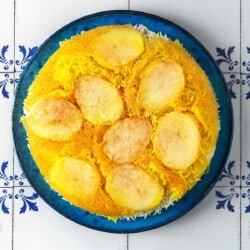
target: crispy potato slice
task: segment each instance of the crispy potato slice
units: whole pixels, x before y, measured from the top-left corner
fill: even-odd
[[[100,174],[97,169],[97,168],[89,164],[85,161],[75,158],[67,157],[59,158],[53,166],[50,173],[49,179],[52,186],[60,193],[67,198],[73,197],[79,199],[86,199],[90,198],[95,195],[101,184],[101,179]]]
[[[111,85],[111,83],[104,79],[96,76],[89,76],[85,75],[80,81],[78,86],[75,91],[75,96],[78,104],[85,118],[89,121],[94,125],[108,125],[119,119],[123,112],[123,101],[117,89]]]
[[[94,56],[99,64],[107,68],[112,68],[118,66],[124,65],[137,58],[144,50],[144,42],[141,33],[129,26],[115,26],[117,27],[112,27],[106,32],[98,36],[94,41],[93,48]]]
[[[110,160],[119,163],[126,163],[131,162],[135,160],[139,154],[143,152],[149,143],[152,130],[152,126],[149,120],[145,118],[126,118],[126,119],[119,121],[108,129],[105,134],[103,140],[103,150]]]
[[[177,98],[180,93],[184,88],[185,82],[184,74],[181,66],[175,62],[171,60],[158,59],[149,64],[144,70],[140,81],[139,94],[139,98],[143,107],[144,107],[146,111],[153,113],[166,111],[167,107]]]
[[[154,148],[159,157],[163,164],[170,168],[178,170],[185,169],[195,162],[197,158],[199,153],[200,143],[201,138],[199,129],[198,124],[194,117],[190,114],[178,112],[173,111],[164,115],[164,116],[160,118],[159,123],[157,127],[156,134],[154,140]]]
[[[106,180],[106,189],[108,193],[115,202],[121,206],[137,211],[151,209],[157,206],[160,202],[164,194],[164,190],[162,186],[152,177],[139,167],[135,165],[131,164],[124,164],[112,169]]]
[[[26,116],[26,123],[32,132],[38,136],[43,138],[48,139],[55,141],[63,141],[68,139],[78,132],[81,127],[83,119],[82,115],[79,109],[75,105],[68,101],[62,98],[52,97],[47,97],[41,99],[34,103],[30,111]]]

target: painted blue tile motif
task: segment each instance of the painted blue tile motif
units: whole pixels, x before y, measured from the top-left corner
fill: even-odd
[[[247,85],[249,89],[247,93],[246,94],[245,99],[250,99],[250,75],[246,75],[245,77],[246,78],[242,80],[242,85]]]
[[[248,199],[249,203],[245,208],[245,212],[244,210],[245,213],[250,213],[250,189],[246,189],[248,190],[246,192],[242,194],[242,198],[244,199]]]
[[[24,189],[20,189],[18,194],[15,194],[15,199],[18,199],[22,201],[22,205],[19,210],[19,214],[22,214],[27,212],[28,211],[33,211],[37,212],[38,210],[37,202],[36,201],[38,198],[39,197],[37,193],[33,192],[33,194],[29,196],[24,194],[25,192],[25,190]]]
[[[4,185],[4,186],[8,186],[10,183],[11,182],[13,181],[13,176],[9,176],[6,174],[6,170],[8,167],[8,161],[4,161],[4,163],[3,161],[0,167],[0,180],[2,180]]]
[[[3,214],[8,214],[10,213],[9,209],[11,204],[11,201],[8,201],[12,199],[12,193],[9,192],[12,192],[12,189],[3,189],[1,193],[0,191],[0,212],[5,213]],[[8,203],[10,204],[7,204]]]
[[[225,178],[226,179],[230,180],[230,185],[234,185],[236,181],[240,179],[240,176],[238,175],[233,175],[232,170],[234,167],[235,169],[235,161],[229,161],[225,166],[218,180],[221,181]]]
[[[249,174],[247,175],[243,175],[242,177],[243,182],[244,181],[246,185],[250,185],[250,161],[247,161],[245,167],[249,170]]]
[[[250,72],[250,60],[248,61],[243,61],[242,64],[245,68],[246,66],[246,70]],[[247,53],[250,54],[250,47],[246,47]]]
[[[236,76],[232,74],[231,76],[230,74],[230,80],[226,82],[227,86],[231,99],[236,99],[237,97],[236,93],[233,88],[235,85],[235,84],[239,85],[240,84],[240,80],[236,78]]]
[[[0,53],[0,64],[4,65],[3,66],[3,68],[5,71],[9,69],[10,65],[13,65],[13,60],[11,60],[7,59],[7,54],[9,47],[9,45],[5,45],[3,46],[2,47]]]
[[[38,194],[34,192],[33,193],[32,195],[25,195],[25,191],[24,189],[20,189],[18,193],[14,195],[15,199],[18,200],[22,201],[20,206],[19,209],[19,213],[22,214],[26,213],[30,211],[36,212],[39,210],[37,204]],[[13,195],[12,194],[12,190],[14,189],[6,188],[0,192],[0,213],[7,214],[11,213],[10,212],[10,208],[12,204]]]
[[[4,79],[2,80],[0,80],[0,87],[1,93],[4,98],[9,98],[9,93],[8,86],[9,84],[13,84],[15,80],[12,78],[11,78],[9,73],[5,73],[4,75]]]
[[[19,67],[23,70],[34,54],[37,52],[38,48],[37,46],[30,48],[28,48],[22,45],[18,45],[19,51],[22,56],[21,60],[16,60],[15,63],[16,65],[21,66]]]
[[[26,175],[22,172],[19,176],[17,175],[14,176],[14,180],[17,181],[20,186],[24,185],[24,179],[26,179]]]
[[[228,66],[228,70],[232,71],[235,67],[239,65],[239,62],[237,60],[233,60],[231,57],[233,52],[235,52],[235,46],[230,46],[227,50],[224,48],[216,48],[217,54],[218,59],[216,59],[216,63],[220,66],[222,64],[227,64]]]
[[[224,209],[229,211],[230,212],[235,212],[235,209],[233,203],[232,205],[232,200],[235,198],[239,198],[239,193],[235,192],[235,190],[236,189],[232,188],[230,190],[231,193],[227,194],[223,194],[223,193],[217,190],[215,192],[216,197],[218,198],[217,202],[216,209]]]

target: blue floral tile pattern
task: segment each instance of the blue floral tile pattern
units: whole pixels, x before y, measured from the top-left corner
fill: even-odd
[[[6,98],[10,98],[10,90],[8,89],[10,84],[12,84],[16,81],[12,78],[11,78],[9,73],[5,73],[4,76],[4,78],[0,80],[0,89],[1,93],[0,98],[1,100],[1,97]]]
[[[10,209],[12,202],[11,200],[13,196],[12,193],[12,189],[3,189],[1,193],[0,191],[0,213],[7,214],[11,213],[10,212]]]
[[[15,194],[15,199],[18,200],[22,201],[19,210],[19,214],[23,214],[28,212],[29,211],[37,212],[39,210],[37,204],[37,200],[39,196],[38,195],[36,192],[34,192],[30,195],[26,195],[25,193],[25,189],[21,188],[18,193]]]
[[[230,191],[232,193],[227,194],[223,194],[223,193],[217,190],[215,190],[215,195],[218,199],[217,202],[216,209],[224,209],[230,212],[235,212],[235,208],[233,204],[232,203],[233,199],[238,198],[239,198],[240,194],[235,191],[235,188],[231,188]]]
[[[249,73],[250,71],[250,60],[248,61],[243,61],[242,64],[246,69]],[[246,47],[246,50],[249,55],[250,55],[250,47]]]
[[[250,161],[247,161],[245,167],[247,170],[248,168],[248,175],[242,175],[242,178],[243,184],[248,185],[250,185]]]
[[[240,83],[240,79],[236,78],[236,75],[232,74],[228,77],[230,78],[229,81],[226,82],[228,89],[231,99],[236,99],[238,98],[237,95],[236,91],[232,88],[237,84],[238,86]]]
[[[244,98],[246,99],[250,99],[250,75],[246,75],[245,78],[243,75],[244,79],[242,79],[242,85],[247,85],[249,89],[247,93],[246,93]]]
[[[14,195],[15,200],[20,200],[21,202],[19,206],[18,205],[19,213],[19,214],[23,214],[31,211],[36,212],[38,211],[37,199],[39,198],[38,194],[35,192],[34,192],[30,195],[26,195],[25,193],[25,189],[20,189],[19,192]],[[0,193],[0,213],[7,214],[8,214],[10,213],[10,209],[12,205],[13,194],[12,193],[12,189],[8,188],[4,188]]]
[[[229,180],[230,185],[235,185],[236,181],[240,179],[240,177],[237,173],[235,176],[232,172],[232,169],[235,168],[235,161],[229,161],[225,166],[218,180],[221,181],[225,178]]]
[[[248,204],[245,208],[245,213],[250,213],[250,189],[247,189],[246,192],[243,193],[242,196],[243,199],[248,199],[249,203]]]
[[[20,70],[23,70],[27,64],[36,52],[37,52],[38,48],[37,46],[30,48],[26,47],[23,45],[19,45],[18,47],[19,51],[18,49],[20,56],[21,54],[21,59],[17,59],[15,62],[15,65],[20,67]]]
[[[216,59],[216,63],[220,66],[223,64],[226,64],[228,68],[229,71],[232,71],[235,67],[239,65],[239,62],[237,60],[233,60],[232,57],[232,55],[235,51],[235,46],[230,46],[227,50],[224,48],[216,48],[217,54],[218,59]]]
[[[14,60],[8,58],[8,55],[9,45],[3,45],[0,51],[0,65],[4,67],[2,68],[6,71],[9,70],[11,64],[12,66],[14,62]]]
[[[2,181],[4,186],[8,186],[12,183],[13,179],[13,176],[7,174],[6,171],[9,166],[8,161],[5,161],[1,163],[0,170],[0,187],[1,185],[1,181]]]
[[[26,176],[23,171],[20,175],[14,175],[14,180],[18,182],[18,185],[23,186],[24,185],[24,181],[26,178]]]

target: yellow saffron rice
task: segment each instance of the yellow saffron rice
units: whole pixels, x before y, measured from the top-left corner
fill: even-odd
[[[42,174],[52,187],[73,204],[96,214],[112,218],[121,218],[125,216],[137,216],[166,208],[174,202],[182,198],[186,192],[192,188],[209,169],[209,165],[215,149],[218,135],[219,125],[218,105],[208,78],[199,65],[178,41],[172,41],[149,31],[143,26],[134,27],[128,24],[123,26],[118,25],[99,27],[75,36],[68,40],[61,42],[60,47],[49,59],[42,68],[31,85],[24,103],[24,114],[22,121],[27,132],[29,146],[33,157]],[[165,161],[165,145],[162,152],[158,148],[165,142],[157,142],[157,137],[164,136],[159,131],[161,122],[167,122],[171,121],[169,114],[174,114],[176,119],[185,119],[192,124],[193,119],[198,132],[196,146],[190,143],[189,148],[195,147],[191,163],[186,166],[185,162],[180,166],[171,166],[171,161]],[[169,89],[159,90],[160,95],[155,97],[150,91],[152,80],[149,72],[155,72],[153,62],[166,63],[166,67],[174,67],[182,73],[184,78],[179,80],[180,87],[173,86],[173,92],[166,103],[162,103],[160,94]],[[119,129],[135,127],[140,126],[135,135],[127,138],[128,142],[140,142],[138,149],[134,149],[135,145],[128,145],[128,153],[116,152],[116,145],[120,146],[119,141],[112,145],[114,133],[119,133]],[[72,120],[64,120],[65,124],[60,127],[53,123],[50,127],[43,125],[43,117],[35,111],[41,108],[49,100],[55,100],[60,107],[52,107],[51,111],[56,121],[65,116]],[[145,199],[149,199],[148,203],[143,203],[144,199],[136,201],[137,197],[141,197],[139,184],[150,186],[156,193],[149,193],[146,186],[142,190],[146,192]],[[128,172],[138,178],[145,176],[145,183],[141,179],[137,185],[130,178]],[[59,109],[65,105],[74,113],[65,114],[64,110]],[[116,196],[123,193],[123,188],[132,190],[125,190],[124,199]],[[111,97],[114,101],[110,104],[104,97]],[[126,195],[130,195],[134,203],[130,204]],[[128,135],[121,132],[121,141]],[[173,155],[173,160],[179,162],[179,158]],[[104,96],[98,95],[97,91],[103,92]],[[60,133],[59,129],[65,129],[65,133]],[[157,102],[155,106],[150,106],[152,102]],[[43,111],[44,116],[50,115]],[[91,97],[96,95],[96,101]],[[116,182],[111,178],[118,178]],[[57,135],[53,129],[58,130]],[[40,118],[42,123],[37,123]]]

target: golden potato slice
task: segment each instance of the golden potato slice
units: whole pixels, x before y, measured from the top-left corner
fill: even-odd
[[[137,58],[144,50],[144,42],[141,33],[129,26],[118,26],[114,27],[110,27],[110,29],[96,38],[93,45],[94,56],[99,64],[107,68],[112,68],[118,66],[124,65],[128,63],[132,60]]]
[[[141,103],[145,110],[153,113],[166,111],[166,108],[177,98],[180,93],[184,88],[185,82],[184,74],[181,66],[175,62],[171,60],[158,59],[149,64],[144,70],[141,77],[139,91],[139,96]]]
[[[122,114],[123,110],[123,101],[117,89],[111,85],[111,83],[104,79],[96,76],[84,76],[80,81],[78,86],[75,91],[75,95],[77,103],[79,106],[85,118],[89,121],[94,125],[106,125],[110,124],[119,119]]]
[[[51,184],[54,189],[67,198],[73,197],[79,199],[86,199],[90,198],[95,195],[101,184],[101,178],[99,173],[97,169],[93,166],[82,160],[74,158],[68,157],[64,157],[58,159],[56,163],[52,167],[49,178]]]
[[[157,206],[160,202],[164,194],[164,190],[162,186],[154,179],[143,170],[139,167],[132,164],[124,164],[112,169],[106,180],[106,189],[108,193],[115,202],[121,206],[131,209],[135,211],[146,210],[151,209]]]
[[[200,138],[201,138],[197,122],[194,117],[190,114],[178,112],[173,111],[164,115],[159,121],[157,128],[156,133],[154,140],[154,148],[156,152],[161,160],[167,167],[178,170],[188,168],[197,158],[199,153],[200,143]]]
[[[27,125],[33,133],[43,138],[48,139],[55,141],[62,141],[68,139],[79,131],[81,127],[83,119],[82,115],[79,109],[75,105],[68,101],[62,98],[52,97],[47,97],[41,99],[34,103],[30,111],[26,116],[26,123]]]
[[[103,140],[104,145],[103,150],[110,160],[119,163],[126,163],[134,161],[138,155],[144,151],[150,141],[150,138],[152,130],[152,126],[149,120],[145,118],[128,118],[121,121],[119,121],[108,129],[105,134]]]

